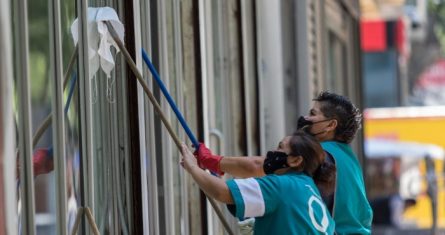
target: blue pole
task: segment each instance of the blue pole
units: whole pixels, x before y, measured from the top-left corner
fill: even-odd
[[[74,91],[75,84],[77,80],[77,75],[75,71],[72,76],[71,82],[70,85],[70,89],[68,95],[67,101],[66,103],[64,112],[66,116],[70,105],[70,104]]]
[[[77,75],[75,71],[72,76],[72,78],[70,82],[70,87],[67,99],[64,110],[64,114],[67,115],[67,111],[68,112],[72,97],[74,92],[74,88],[77,80]],[[50,146],[48,149],[48,155],[51,156],[53,155],[53,146]]]
[[[155,68],[151,62],[147,54],[143,48],[142,49],[142,56],[144,61],[148,67],[152,74],[154,78],[168,102],[172,108],[182,126],[185,130],[186,133],[192,142],[196,150],[199,148],[199,143],[198,141],[188,126],[184,118],[181,113],[178,109],[174,101],[171,97]]]
[[[65,105],[64,112],[66,116],[68,111],[74,91],[74,89],[77,79],[77,74],[74,72],[72,76],[72,78],[70,82],[70,89],[68,95],[67,101]],[[48,149],[48,156],[53,156],[53,147],[51,144]],[[17,182],[17,189],[19,188],[20,184],[20,179],[18,179]],[[36,178],[35,176],[34,178]]]

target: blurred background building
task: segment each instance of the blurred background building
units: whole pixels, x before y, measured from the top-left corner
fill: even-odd
[[[443,74],[442,69],[443,51],[442,47],[443,35],[443,17],[441,12],[443,8],[443,1],[403,0],[362,0],[361,5],[361,46],[364,54],[363,58],[366,107],[387,107],[417,105],[440,105],[444,103],[443,95]]]
[[[363,71],[365,110],[365,152],[366,160],[365,169],[368,185],[369,198],[375,208],[375,233],[388,234],[410,233],[441,234],[444,224],[443,155],[444,144],[442,134],[445,128],[445,102],[443,98],[445,75],[443,68],[443,8],[445,3],[441,1],[406,0],[361,0],[360,4],[361,10],[361,46],[363,53]],[[373,179],[378,175],[378,180]]]

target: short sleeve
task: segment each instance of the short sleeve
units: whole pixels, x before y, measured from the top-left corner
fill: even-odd
[[[226,183],[231,193],[234,203],[236,207],[236,216],[240,219],[248,217],[258,217],[263,216],[271,211],[275,210],[276,205],[279,200],[278,195],[276,188],[276,184],[267,176],[266,177],[258,178],[236,179],[227,181]]]

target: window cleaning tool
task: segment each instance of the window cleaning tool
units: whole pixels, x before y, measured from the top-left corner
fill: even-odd
[[[49,126],[51,124],[52,118],[52,113],[50,113],[44,120],[42,124],[38,127],[33,137],[33,148],[34,148],[40,139],[43,134]],[[75,60],[77,56],[78,52],[78,47],[76,46],[72,54],[66,71],[64,77],[64,81],[63,86],[65,89],[68,82],[70,73],[75,63]]]
[[[64,112],[65,116],[67,115],[70,105],[72,97],[74,93],[74,89],[76,84],[77,78],[77,74],[74,72],[72,76],[72,78],[70,84],[70,88],[68,94],[67,100],[65,105]],[[53,146],[50,146],[48,149],[48,155],[51,156],[53,155]]]
[[[40,139],[51,123],[52,121],[52,111],[44,120],[40,126],[38,127],[36,132],[33,137],[32,142],[33,150]],[[77,54],[77,45],[72,54],[66,71],[64,76],[63,87],[65,89],[68,82],[70,73],[74,65]],[[77,79],[76,74],[73,74],[71,81],[67,102],[65,105],[65,116],[69,108],[74,89]],[[46,156],[42,156],[42,153],[37,153],[37,158],[48,157],[52,157],[53,153],[53,148],[54,147],[50,146],[47,151]],[[33,167],[37,167],[44,172],[48,172],[52,170],[46,169],[41,168],[47,167],[51,168],[54,166],[43,163],[46,166],[41,166],[33,161],[33,166]],[[20,186],[20,179],[17,179],[17,190]],[[36,161],[40,162],[46,160],[37,159]],[[18,149],[15,155],[19,154]],[[33,160],[35,156],[33,152]],[[35,169],[34,172],[38,172]],[[34,178],[38,176],[36,175]]]
[[[65,116],[66,116],[69,109],[73,94],[74,94],[74,90],[77,80],[77,75],[75,72],[72,74],[72,78],[70,82],[70,86],[69,88],[67,100],[64,108],[64,112]],[[52,170],[53,166],[48,164],[44,164],[39,168],[44,168],[42,172],[47,173]],[[49,157],[52,158],[53,156],[53,147],[52,144],[49,148],[48,146],[47,152],[45,157]],[[33,139],[33,148],[34,148],[41,136],[41,133],[37,138]],[[52,118],[49,118],[49,120],[48,124],[47,128],[51,122]],[[52,117],[52,113],[51,112],[48,117]],[[43,134],[44,131],[40,132]],[[69,71],[67,71],[68,75]],[[45,128],[46,129],[41,129],[43,130],[47,129]],[[34,167],[40,167],[38,166],[37,166]]]
[[[33,149],[34,149],[40,139],[51,123],[52,121],[52,113],[50,113],[44,120],[40,126],[37,129],[32,139],[32,143]],[[68,82],[70,73],[75,63],[75,60],[77,56],[77,50],[78,52],[77,46],[76,46],[71,56],[66,72],[65,72],[63,85],[64,89],[65,89]],[[66,105],[65,108],[65,113],[67,112],[71,98],[74,88],[76,78],[73,78],[71,82],[68,100]],[[52,147],[50,147],[50,154],[52,154]],[[17,150],[15,155],[19,154],[18,150]],[[17,183],[18,187],[19,185],[19,180]]]
[[[183,127],[189,138],[191,140],[196,151],[199,149],[199,143],[198,141],[189,127],[181,113],[177,107],[174,101],[170,95],[164,84],[160,78],[159,74],[154,66],[151,62],[147,54],[143,48],[142,49],[142,56],[144,61],[152,74],[154,78],[167,100],[177,117],[179,121]],[[211,172],[212,175],[216,176],[218,175],[213,172]]]
[[[118,35],[109,21],[105,21],[109,31],[115,42],[119,48],[122,52],[127,63],[144,90],[144,91],[153,105],[156,112],[160,117],[163,123],[179,149],[181,149],[181,142],[173,130],[167,119],[163,113],[160,106],[151,92],[147,84],[143,79],[142,75],[138,70],[134,62],[129,53],[123,44]],[[211,198],[206,195],[208,199],[216,213],[226,230],[230,235],[234,234],[230,227],[228,223],[225,219],[222,213],[217,206],[216,202]]]
[[[142,49],[142,56],[144,61],[148,67],[154,78],[167,100],[177,117],[179,121],[183,127],[186,133],[190,139],[196,151],[199,147],[199,143],[198,141],[190,129],[181,113],[177,107],[174,101],[166,88],[153,64],[151,62],[147,54],[143,48]]]
[[[46,153],[41,152],[37,152],[35,156],[33,152],[33,159],[34,159],[33,163],[35,171],[33,172],[39,172],[35,169],[40,170],[40,173],[46,173],[52,170],[53,167],[52,162],[48,163],[44,161],[47,160],[42,158],[52,157],[53,153],[53,146],[49,146]],[[52,111],[45,119],[43,123],[38,127],[36,132],[33,138],[33,150],[40,139],[51,123],[52,119]],[[74,73],[70,82],[70,86],[67,101],[65,105],[64,111],[65,115],[67,114],[71,101],[74,92],[74,88],[77,80],[77,75]],[[72,55],[66,72],[64,76],[63,87],[65,89],[68,82],[70,73],[74,65],[77,54],[77,47],[75,47]],[[20,181],[18,178],[17,183],[17,189],[20,185]],[[18,149],[16,153],[18,155]],[[37,173],[35,177],[38,175]]]
[[[77,215],[76,218],[71,235],[73,235],[77,234],[77,233],[80,223],[82,216],[83,215],[85,214],[88,222],[91,228],[94,235],[100,235],[100,233],[98,229],[90,208],[86,207],[79,207],[77,211]]]
[[[98,235],[100,234],[90,210],[88,207],[84,208],[83,207],[79,207],[77,212],[77,216],[76,221],[72,234],[76,234],[79,226],[81,216],[85,213],[87,216],[88,221],[92,229],[93,234]],[[34,148],[44,133],[52,122],[52,111],[45,119],[43,123],[38,127],[36,132],[33,138],[33,148]],[[76,46],[73,52],[67,69],[64,76],[63,87],[65,89],[68,82],[70,73],[74,65],[77,55],[78,51],[78,47]],[[64,110],[65,115],[67,115],[77,80],[77,74],[73,72],[72,78],[70,83],[70,87],[66,104]],[[53,153],[53,148],[54,147],[50,146],[46,155],[52,157]],[[20,178],[17,181],[17,190],[20,185]],[[18,151],[15,153],[18,154]]]
[[[174,101],[166,88],[153,64],[151,62],[147,54],[143,48],[142,49],[142,56],[144,61],[152,74],[154,78],[171,107],[176,115],[178,119],[192,143],[196,151],[199,149],[199,143],[198,141],[189,127],[181,113],[177,107]],[[213,204],[211,205],[215,207],[217,205],[212,205],[216,202],[208,200]],[[217,176],[215,173],[211,172],[212,175]]]

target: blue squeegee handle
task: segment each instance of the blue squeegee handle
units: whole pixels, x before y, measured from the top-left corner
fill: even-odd
[[[74,89],[77,79],[77,75],[74,71],[70,84],[70,89],[68,95],[67,101],[65,105],[64,112],[66,117],[69,108],[74,91]],[[48,156],[53,156],[53,153],[54,149],[52,145],[48,147]],[[20,179],[17,180],[17,186],[16,184],[17,190],[20,186]],[[37,176],[34,177],[34,178],[35,179]]]
[[[69,109],[72,98],[74,92],[74,88],[77,80],[77,76],[76,72],[73,72],[72,78],[70,83],[70,87],[66,104],[65,105],[64,112],[65,116],[66,116]],[[48,149],[48,155],[51,156],[53,155],[53,146],[51,145]]]
[[[190,129],[181,113],[178,109],[174,101],[171,97],[169,93],[155,68],[151,62],[147,54],[143,48],[142,49],[142,56],[144,61],[148,67],[154,78],[167,100],[177,117],[189,138],[193,144],[196,151],[199,147],[199,143],[198,141]]]

